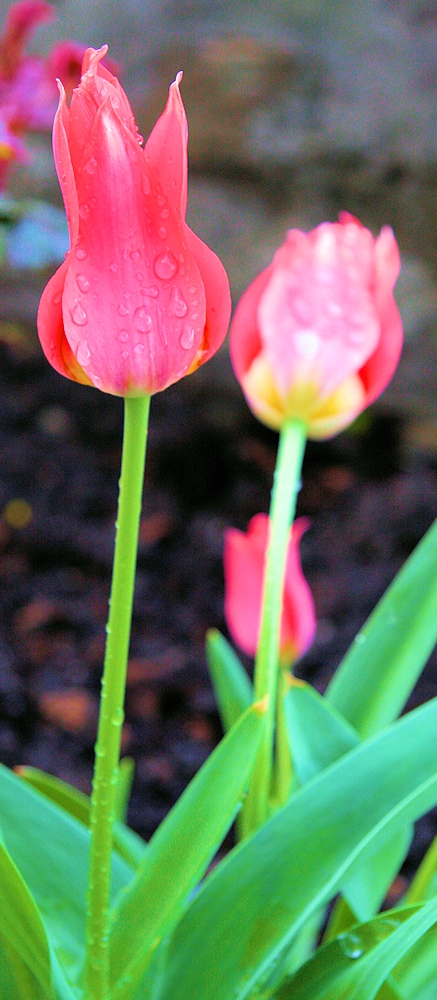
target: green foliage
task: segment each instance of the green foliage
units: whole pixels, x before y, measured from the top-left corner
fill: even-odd
[[[206,654],[208,667],[213,684],[224,732],[226,733],[253,701],[253,689],[249,678],[241,662],[230,645],[217,629],[210,629],[206,636]]]

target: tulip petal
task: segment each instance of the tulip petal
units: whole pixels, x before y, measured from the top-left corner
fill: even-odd
[[[188,171],[187,154],[188,129],[185,111],[179,89],[179,84],[183,73],[178,73],[176,79],[170,88],[167,103],[164,111],[155,125],[146,143],[144,152],[146,161],[159,178],[163,189],[166,193],[170,203],[185,218],[187,199],[187,177]]]
[[[190,374],[213,356],[224,341],[229,324],[232,307],[229,282],[225,269],[217,256],[189,227],[185,225],[184,230],[188,247],[198,267],[205,291],[206,305],[206,315],[204,333],[202,343],[190,368]]]
[[[374,401],[384,389],[395,372],[402,349],[403,339],[402,319],[392,294],[392,291],[400,271],[400,259],[398,247],[392,231],[389,227],[384,227],[376,240],[375,247],[375,296],[381,324],[381,336],[375,351],[360,371],[360,375],[365,389],[367,406]]]
[[[54,274],[45,288],[40,301],[37,320],[39,338],[46,358],[58,373],[82,384],[92,384],[73,354],[65,336],[62,314],[62,298],[68,265],[68,258]]]
[[[380,336],[380,324],[370,287],[373,264],[373,238],[368,231],[352,222],[340,224],[322,224],[309,236],[299,233],[299,244],[297,248],[294,232],[276,255],[271,279],[259,302],[258,319],[262,340],[280,390],[287,395],[292,384],[308,382],[317,385],[321,397],[328,398],[349,375],[360,369],[375,350]]]
[[[225,534],[224,550],[225,596],[225,616],[229,631],[237,644],[247,655],[254,656],[257,647],[260,625],[263,572],[268,530],[268,515],[256,515],[258,523],[254,538],[250,531],[254,518],[250,523],[247,534],[232,528],[228,529]]]
[[[230,354],[237,379],[241,382],[254,361],[259,355],[262,350],[262,342],[258,327],[258,307],[260,299],[270,280],[273,272],[274,264],[272,263],[255,278],[243,294],[236,308],[232,323],[230,335]]]
[[[79,209],[74,174],[70,155],[69,138],[70,112],[66,102],[66,97],[64,87],[59,83],[60,96],[58,109],[55,116],[53,130],[53,148],[56,167],[65,207],[70,237],[70,243],[73,247],[78,235],[79,225]]]
[[[65,331],[72,350],[96,387],[121,395],[156,392],[186,374],[202,341],[205,322],[205,297],[203,285],[195,260],[188,251],[181,219],[176,217],[165,195],[157,195],[153,180],[151,184],[143,154],[132,134],[120,119],[108,97],[99,107],[76,178],[79,195],[79,239],[67,272],[63,302]],[[164,204],[168,216],[161,218]]]

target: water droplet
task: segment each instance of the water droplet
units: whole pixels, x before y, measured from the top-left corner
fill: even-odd
[[[87,219],[89,215],[90,209],[88,204],[84,202],[79,208],[79,214],[82,219]]]
[[[152,326],[152,319],[144,307],[139,307],[135,312],[134,316],[134,320],[136,327],[139,333],[146,334],[151,330]]]
[[[198,313],[194,312],[191,315],[192,320],[195,321],[198,317]]]
[[[353,933],[344,933],[338,937],[339,945],[346,956],[352,959],[357,959],[361,957],[363,953],[363,948],[359,936]]]
[[[193,327],[185,326],[180,337],[180,344],[183,349],[189,349],[193,346],[195,333]]]
[[[301,356],[302,357],[309,360],[315,357],[318,351],[320,344],[320,339],[317,333],[310,329],[298,330],[294,337],[296,349]]]
[[[57,292],[53,297],[53,299],[52,300],[54,305],[59,305],[62,300],[62,292]]]
[[[131,161],[135,162],[137,159],[137,146],[133,146],[128,143],[127,146],[128,155],[131,160]]]
[[[88,293],[90,286],[90,282],[86,275],[79,273],[76,277],[76,282],[80,291],[84,293]]]
[[[159,238],[164,239],[166,239],[168,235],[168,231],[165,226],[161,226],[158,230],[158,234]]]
[[[400,925],[400,921],[395,918],[385,918],[375,922],[373,929],[375,939],[379,942],[384,940],[396,930],[397,930]]]
[[[124,349],[121,353],[121,355],[123,359],[127,359],[129,356],[129,352],[125,350]]]
[[[88,318],[86,313],[81,304],[77,302],[70,312],[73,322],[78,326],[84,326],[88,323]]]
[[[188,308],[182,292],[177,286],[173,286],[170,298],[170,305],[172,313],[178,318],[183,318],[187,314]]]
[[[166,198],[163,194],[158,194],[156,197],[156,202],[158,206],[162,206],[166,204]]]
[[[137,343],[134,348],[134,353],[137,354],[142,354],[144,351],[144,345],[140,343]]]
[[[114,273],[116,273],[118,270],[118,263],[114,262],[110,264],[110,270]]]
[[[119,333],[119,340],[122,342],[126,342],[129,340],[129,336],[128,331],[127,331],[123,329]]]
[[[128,315],[129,311],[125,303],[121,302],[118,307],[117,310],[118,315],[124,317]]]
[[[80,343],[78,348],[77,355],[77,361],[82,367],[86,367],[91,357],[89,349],[85,341],[84,343]]]
[[[87,255],[86,251],[83,248],[79,247],[75,249],[75,256],[78,260],[82,260],[86,259]]]
[[[151,192],[151,185],[149,179],[147,175],[143,173],[142,178],[142,185],[143,193],[148,196]]]
[[[355,641],[354,639],[356,645],[362,645],[366,640],[366,636],[362,633],[358,633],[355,638]]]
[[[141,283],[144,279],[144,274],[143,274],[139,272],[135,275],[137,281]]]
[[[98,165],[96,158],[92,155],[87,162],[85,166],[85,170],[90,174],[94,174],[95,171]]]
[[[132,261],[136,262],[140,260],[141,258],[141,253],[138,251],[132,251],[130,254]]]
[[[157,276],[162,279],[167,280],[174,277],[178,269],[178,262],[170,250],[165,250],[155,258],[154,269]]]
[[[170,213],[168,209],[163,209],[160,213],[160,218],[165,219],[166,219],[169,217]]]
[[[141,289],[141,293],[147,297],[156,298],[159,296],[159,289],[154,285],[147,287]]]
[[[197,286],[191,286],[189,289],[189,290],[191,294],[195,294],[197,290],[196,287]]]

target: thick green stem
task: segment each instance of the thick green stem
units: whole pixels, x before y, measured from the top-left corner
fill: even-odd
[[[125,398],[125,418],[113,571],[97,740],[91,807],[91,838],[87,909],[85,985],[87,1000],[107,1000],[109,993],[109,959],[108,944],[112,833],[115,808],[128,657],[142,495],[150,397]]]
[[[267,730],[255,764],[244,809],[243,829],[247,836],[265,821],[269,814],[269,796],[271,786],[277,687],[279,636],[282,591],[289,529],[294,515],[306,437],[306,425],[300,420],[289,420],[282,426],[271,500],[270,514],[271,530],[267,557],[262,618],[259,642],[255,663],[254,684],[254,695],[256,702],[268,695],[269,699]]]
[[[285,805],[290,795],[293,773],[293,768],[287,724],[284,711],[284,700],[289,690],[290,685],[289,678],[289,671],[282,667],[279,669],[276,708],[276,722],[275,745],[271,793],[272,802],[278,807]]]

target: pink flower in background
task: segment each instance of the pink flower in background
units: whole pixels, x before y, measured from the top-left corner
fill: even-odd
[[[257,648],[260,626],[263,585],[269,529],[269,519],[267,514],[257,514],[250,520],[247,533],[229,527],[225,533],[224,558],[225,590],[225,617],[230,634],[238,646],[249,655],[254,656]],[[314,606],[310,588],[302,572],[299,556],[299,541],[309,525],[307,518],[299,518],[294,523],[290,532],[287,554],[283,595],[283,604],[280,631],[280,658],[286,664],[292,663],[307,651],[313,641],[316,625]]]
[[[225,337],[230,315],[230,296],[227,276],[217,256],[197,238],[185,222],[187,191],[187,123],[179,89],[180,76],[171,87],[165,111],[155,126],[143,150],[128,100],[117,79],[100,63],[107,46],[98,51],[89,48],[84,57],[81,82],[67,107],[63,87],[53,133],[55,161],[67,213],[71,248],[66,259],[46,287],[41,300],[38,317],[39,336],[46,356],[58,373],[117,395],[137,395],[157,392],[196,369],[215,353]]]
[[[287,418],[300,418],[306,423],[309,437],[327,438],[346,426],[382,392],[395,371],[402,347],[402,323],[392,292],[400,269],[398,246],[390,228],[384,227],[377,239],[351,215],[342,212],[338,223],[324,223],[309,233],[291,230],[269,266],[251,284],[240,300],[231,328],[230,349],[235,372],[253,412],[269,426],[279,429]]]

